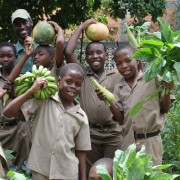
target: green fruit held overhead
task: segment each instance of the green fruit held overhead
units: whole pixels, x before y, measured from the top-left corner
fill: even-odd
[[[106,25],[105,25],[102,23],[98,22],[98,23],[91,24],[86,28],[85,33],[88,39],[92,40],[93,41],[101,41],[107,39],[109,35],[109,30]]]
[[[34,41],[40,45],[44,45],[53,44],[55,40],[56,35],[55,30],[52,25],[51,26],[48,22],[44,21],[39,21],[35,26],[33,29],[33,33]]]

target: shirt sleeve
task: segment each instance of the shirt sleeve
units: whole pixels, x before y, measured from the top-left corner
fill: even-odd
[[[38,111],[38,106],[36,100],[37,99],[32,98],[34,99],[29,99],[29,100],[25,102],[21,108],[21,110],[26,120],[27,121],[36,114],[37,109]]]
[[[116,109],[117,107],[119,111],[123,112],[124,111],[123,108],[122,103],[120,97],[121,97],[119,87],[117,86],[115,86],[113,93],[115,97],[116,101],[115,102]]]

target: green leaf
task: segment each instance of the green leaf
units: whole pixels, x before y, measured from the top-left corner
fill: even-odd
[[[172,164],[167,164],[163,165],[159,165],[153,166],[153,168],[151,169],[156,170],[161,170],[166,169],[172,166]]]
[[[12,171],[8,171],[6,175],[7,177],[11,177],[16,173]]]
[[[160,27],[160,31],[162,32],[162,38],[163,36],[162,41],[167,42],[171,42],[173,32],[172,31],[169,23],[162,18],[160,17],[157,18],[157,19],[159,23]]]
[[[180,62],[175,62],[173,66],[176,71],[179,81],[180,79]]]
[[[13,154],[14,151],[10,150],[4,150],[5,157],[8,159],[15,159],[15,156]]]
[[[162,76],[163,80],[169,83],[169,82],[173,81],[173,76],[171,72],[167,70],[166,69]]]
[[[156,58],[155,54],[151,51],[153,50],[149,48],[143,48],[137,51],[132,55],[131,56],[131,57],[136,59],[137,60],[144,60],[148,62],[150,62]]]
[[[157,58],[151,62],[149,63],[148,64],[145,70],[145,74],[144,77],[146,82],[148,82],[154,78],[161,72],[162,68],[166,62],[165,61],[162,57],[158,57],[160,58]]]
[[[161,171],[154,171],[148,176],[149,177],[145,179],[150,180],[170,180],[173,176],[170,174],[165,173]]]
[[[145,22],[145,24],[144,22],[142,26],[140,26],[144,29],[142,30],[148,30],[151,24],[151,22]]]
[[[174,43],[176,44],[172,44],[175,46],[180,48],[180,43]]]
[[[97,174],[101,176],[102,180],[112,180],[112,179],[110,175],[105,166],[106,165],[98,165],[100,166],[96,166],[96,170]]]
[[[154,47],[158,48],[162,47],[164,44],[162,41],[148,40],[144,40],[140,42],[139,45],[145,48],[156,48]]]
[[[142,107],[144,105],[145,101],[146,100],[142,100],[140,101],[139,101],[136,105],[132,107],[129,113],[130,116],[135,116]]]
[[[155,99],[153,98],[157,97],[158,93],[159,93],[160,89],[156,89],[158,90],[153,91],[148,98],[149,99]]]
[[[180,62],[180,49],[178,47],[174,47],[173,50],[172,48],[168,54],[168,57],[170,61],[173,61]]]
[[[30,180],[28,178],[24,176],[24,174],[19,173],[12,171],[8,171],[6,175],[6,177],[11,177],[11,179],[16,180]]]

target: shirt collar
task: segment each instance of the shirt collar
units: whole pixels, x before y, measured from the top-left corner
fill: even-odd
[[[84,115],[80,106],[79,102],[75,99],[74,100],[74,104],[76,105],[66,111],[69,112],[73,112],[77,114],[78,113],[82,115],[83,117]],[[59,97],[59,92],[56,92],[55,94],[50,97],[51,98],[56,101],[60,103],[62,107],[63,107],[62,103]]]
[[[16,44],[17,53],[22,50],[24,50],[24,47],[22,45],[19,40],[18,40]]]
[[[144,73],[140,70],[137,77],[137,81],[139,81],[141,78],[142,80],[142,78],[144,74]],[[122,76],[122,80],[119,84],[119,86],[124,86],[126,81],[125,80],[124,76],[123,78]]]

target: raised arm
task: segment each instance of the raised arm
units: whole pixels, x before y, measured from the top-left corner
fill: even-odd
[[[31,88],[29,89],[23,94],[19,96],[10,102],[5,108],[3,112],[4,116],[9,117],[7,118],[16,117],[22,117],[21,106],[35,93],[39,90],[42,85],[47,84],[47,80],[46,79],[42,77],[38,77],[35,81]]]
[[[90,20],[87,20],[80,25],[78,27],[75,31],[73,35],[71,37],[67,43],[67,45],[66,45],[64,53],[67,63],[79,63],[79,62],[74,54],[74,51],[76,47],[78,40],[83,30],[85,30],[90,24],[95,23],[97,22],[93,19],[88,19]]]
[[[27,36],[24,42],[25,49],[25,53],[24,54],[20,60],[17,64],[13,69],[9,76],[6,78],[12,83],[14,83],[14,81],[20,74],[23,66],[26,61],[33,52],[34,50],[34,42],[32,38],[28,36]]]
[[[57,34],[56,39],[56,43],[55,56],[55,60],[57,67],[60,67],[61,66],[63,62],[63,58],[64,44],[64,36],[62,28],[56,23],[52,21],[48,21],[48,23],[52,25],[53,27],[54,25],[54,28]]]

